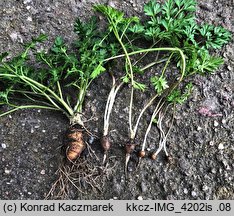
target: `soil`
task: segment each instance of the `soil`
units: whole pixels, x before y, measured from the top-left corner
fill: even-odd
[[[214,75],[207,77],[197,76],[194,81],[195,86],[193,94],[185,104],[177,107],[174,124],[167,143],[171,158],[168,162],[162,152],[155,162],[148,158],[143,159],[138,169],[134,170],[135,157],[130,161],[128,180],[124,173],[124,144],[127,140],[128,132],[128,98],[129,92],[126,87],[120,92],[114,107],[111,126],[111,139],[113,143],[109,156],[110,167],[116,165],[109,170],[107,178],[102,179],[104,185],[99,192],[88,187],[81,194],[72,186],[66,199],[194,199],[234,199],[234,104],[234,45],[233,40],[218,53],[226,60],[224,64]],[[69,122],[61,113],[39,110],[21,110],[0,119],[0,199],[44,199],[54,182],[58,177],[56,173],[61,157],[60,147],[63,143],[63,137]],[[127,15],[134,14],[141,15],[145,0],[129,0],[125,1],[115,0],[92,0],[88,1],[80,0],[60,0],[56,1],[48,0],[1,0],[0,5],[0,52],[9,51],[13,55],[22,49],[22,43],[41,33],[46,33],[51,43],[56,36],[61,35],[70,43],[75,36],[73,32],[73,24],[76,18],[87,19],[92,13],[92,5],[98,3],[106,3],[125,11]],[[110,78],[105,74],[96,80],[92,85],[86,97],[85,113],[86,119],[93,118],[85,124],[91,131],[100,137],[102,130],[102,121],[106,98],[108,93]],[[230,0],[211,0],[205,1],[198,0],[197,22],[206,22],[225,27],[233,33],[234,29],[234,2]],[[148,140],[147,153],[151,151],[157,143],[158,131],[153,129]],[[102,159],[102,152],[96,136],[94,142],[90,142],[97,156]],[[142,142],[148,115],[140,126],[138,141]],[[136,111],[142,106],[143,97],[136,95]],[[7,107],[0,107],[1,111]]]

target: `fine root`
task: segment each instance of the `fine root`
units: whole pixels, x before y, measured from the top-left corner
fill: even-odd
[[[106,181],[109,177],[114,169],[115,165],[112,166],[108,163],[105,164],[105,166],[99,166],[98,163],[99,162],[98,158],[90,146],[87,143],[88,153],[87,159],[86,157],[81,157],[71,163],[63,162],[60,166],[56,172],[58,178],[53,184],[50,190],[44,199],[67,199],[71,198],[71,192],[77,191],[79,195],[80,194],[86,194],[90,189],[96,193],[101,192],[104,187]]]

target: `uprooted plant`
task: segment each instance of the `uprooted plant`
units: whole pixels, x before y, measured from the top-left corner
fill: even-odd
[[[75,31],[79,37],[75,42],[75,49],[69,50],[61,37],[57,37],[51,49],[47,50],[43,49],[37,52],[36,46],[46,40],[46,36],[42,35],[34,39],[29,43],[25,45],[24,51],[17,56],[6,61],[7,53],[1,54],[0,73],[0,80],[1,84],[0,101],[1,105],[7,105],[10,109],[0,114],[1,117],[18,110],[32,108],[46,109],[63,112],[71,122],[67,132],[66,142],[65,147],[66,161],[75,165],[77,159],[86,147],[87,143],[84,137],[90,134],[86,127],[83,118],[83,106],[86,93],[92,81],[105,70],[103,61],[107,56],[108,45],[104,44],[105,38],[108,33],[97,30],[96,19],[92,18],[88,23],[82,23],[78,18],[75,24]],[[34,64],[31,62],[34,58]]]
[[[125,70],[122,77],[123,83],[130,83],[131,92],[129,110],[129,140],[126,144],[126,160],[125,169],[127,169],[127,165],[131,154],[139,143],[135,139],[141,118],[148,108],[154,104],[155,107],[148,125],[140,152],[138,153],[140,159],[146,155],[145,149],[148,135],[151,129],[153,123],[156,123],[160,133],[159,147],[152,154],[153,160],[163,148],[167,156],[166,141],[173,123],[173,116],[167,133],[162,127],[162,122],[170,107],[174,110],[176,102],[180,104],[186,101],[192,90],[191,78],[196,74],[205,75],[214,71],[224,62],[221,58],[210,54],[210,50],[219,49],[230,40],[231,34],[224,28],[206,24],[199,25],[196,21],[195,13],[196,9],[196,1],[192,0],[177,1],[167,0],[164,4],[160,4],[153,0],[144,6],[144,12],[149,18],[147,22],[141,23],[139,18],[135,17],[124,18],[124,13],[108,6],[99,5],[94,8],[101,12],[107,19],[110,31],[116,39],[123,53],[125,60]],[[165,63],[161,73],[156,73],[152,75],[150,80],[155,89],[155,93],[145,104],[136,118],[135,125],[133,122],[133,102],[134,88],[143,91],[147,88],[147,83],[142,83],[136,80],[135,71],[142,73],[153,66]],[[108,99],[106,110],[109,116],[119,87],[115,89],[115,79],[112,74],[113,80],[113,87],[110,92]],[[154,52],[156,57],[152,62],[143,67],[138,66],[150,52]],[[150,47],[142,47],[142,39],[148,41],[144,44],[150,44]],[[131,57],[141,53],[140,58],[136,60]],[[171,63],[176,64],[178,69],[170,68]],[[104,119],[104,125],[108,125],[109,117]],[[107,135],[107,130],[103,130],[105,139]],[[139,46],[139,38],[141,41],[141,46]],[[181,71],[180,75],[177,70]],[[184,91],[180,90],[184,87]]]

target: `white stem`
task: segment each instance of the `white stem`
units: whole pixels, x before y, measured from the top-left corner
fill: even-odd
[[[160,112],[159,114],[158,123],[158,127],[160,131],[160,136],[159,147],[156,152],[155,155],[156,155],[161,151],[164,146],[164,143],[166,143],[165,140],[166,142],[165,138],[165,134],[163,130],[162,129],[162,125],[161,125],[163,117],[163,114],[162,116]]]
[[[174,120],[174,111],[173,113],[172,120],[168,130],[165,136],[164,142],[163,145],[166,156],[168,156],[169,155],[166,149],[166,141],[169,134],[171,130]]]
[[[111,89],[110,94],[109,92],[108,98],[106,104],[104,116],[104,125],[103,134],[104,136],[108,134],[108,126],[109,124],[107,118],[108,120],[108,111],[110,108],[110,103],[112,96],[113,98],[114,90],[115,90],[114,85]]]
[[[151,129],[151,128],[153,121],[160,110],[164,104],[164,101],[160,106],[161,101],[162,100],[160,100],[157,105],[151,117],[151,119],[145,134],[144,139],[142,146],[142,151],[144,151],[146,143],[146,142],[148,135],[148,134]]]
[[[131,89],[130,103],[129,108],[129,124],[130,134],[130,138],[132,141],[135,137],[135,136],[132,126],[132,112],[133,102],[133,98],[134,88],[132,84]]]
[[[144,107],[141,111],[139,115],[133,131],[134,133],[134,137],[135,137],[138,127],[140,120],[142,116],[145,111],[153,102],[158,96],[158,94],[157,94],[152,98],[150,100]]]
[[[122,83],[120,84],[116,87],[115,88],[111,98],[110,99],[108,110],[106,118],[106,130],[104,135],[107,135],[108,133],[109,124],[110,120],[110,116],[115,100],[117,93],[122,85],[124,84]]]
[[[107,111],[111,108],[109,108],[111,99],[113,96],[115,88],[115,79],[112,73],[111,72],[112,82],[112,87],[110,92],[109,93],[108,98],[106,104],[104,116],[104,125],[103,134],[105,137],[108,133],[108,112],[110,111]]]

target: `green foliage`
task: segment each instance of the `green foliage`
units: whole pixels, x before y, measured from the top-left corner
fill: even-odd
[[[0,57],[1,62],[0,67],[0,80],[4,87],[0,92],[0,103],[15,107],[14,101],[18,98],[25,99],[27,104],[32,104],[36,107],[39,105],[45,105],[45,108],[54,108],[62,111],[68,116],[72,116],[77,112],[81,112],[85,94],[92,80],[105,71],[103,60],[107,57],[111,49],[105,49],[104,41],[106,32],[99,32],[97,26],[97,21],[92,17],[88,23],[83,23],[78,19],[75,24],[75,32],[79,35],[75,43],[75,49],[71,50],[65,43],[62,37],[58,36],[49,50],[42,49],[38,53],[35,48],[37,43],[42,43],[46,39],[46,35],[41,35],[25,45],[24,51],[17,56],[5,62],[4,59],[8,53],[3,53]],[[71,100],[69,93],[71,90],[76,92],[77,96],[76,100]],[[36,64],[29,61],[32,57],[36,59]]]
[[[169,88],[166,78],[162,76],[158,77],[159,76],[155,76],[151,77],[151,82],[155,89],[156,93],[160,95],[161,93],[162,95],[163,91],[167,89],[168,88]]]
[[[158,3],[154,0],[150,0],[144,7],[144,11],[148,19],[143,24],[137,16],[125,17],[123,12],[108,6],[102,5],[95,5],[95,10],[100,12],[107,18],[108,24],[107,30],[100,28],[97,18],[92,16],[86,23],[77,18],[74,27],[74,31],[77,35],[77,39],[74,43],[73,49],[70,49],[61,36],[56,37],[53,44],[49,50],[43,49],[38,52],[36,49],[36,45],[45,41],[48,37],[43,34],[24,45],[24,50],[16,56],[6,61],[7,53],[5,52],[0,55],[0,104],[7,104],[11,106],[16,98],[22,97],[26,100],[38,104],[42,104],[50,108],[53,107],[64,112],[69,116],[73,115],[76,112],[81,112],[85,94],[91,82],[106,70],[106,59],[111,59],[120,54],[125,58],[125,71],[122,75],[122,81],[126,83],[131,83],[133,88],[143,91],[146,89],[147,83],[143,83],[135,79],[135,75],[142,75],[143,72],[137,64],[132,64],[132,53],[139,53],[142,49],[139,43],[134,43],[138,39],[152,42],[150,48],[164,47],[179,48],[183,52],[186,57],[186,72],[179,80],[177,84],[183,82],[186,77],[198,74],[202,75],[214,72],[224,61],[220,58],[210,54],[211,49],[219,49],[231,39],[231,33],[222,27],[205,24],[197,25],[195,16],[196,6],[196,0],[167,0],[163,3]],[[151,82],[156,90],[157,94],[162,94],[166,89],[170,88],[164,75],[151,77]],[[184,64],[181,58],[180,52],[175,52],[171,60],[175,62],[179,68],[183,68]],[[186,97],[184,95],[181,100],[180,92],[176,92],[177,87],[170,97],[172,101],[182,102]],[[74,102],[68,92],[74,89],[77,94],[77,98]],[[163,56],[164,59],[170,59],[171,51],[164,51]],[[36,62],[32,63],[32,59],[36,59]],[[165,69],[169,66],[166,64]]]
[[[183,104],[183,103],[187,101],[187,100],[191,94],[193,86],[192,83],[188,83],[185,87],[184,91],[182,93],[181,90],[177,89],[175,89],[169,94],[167,98],[168,102],[173,103]]]

